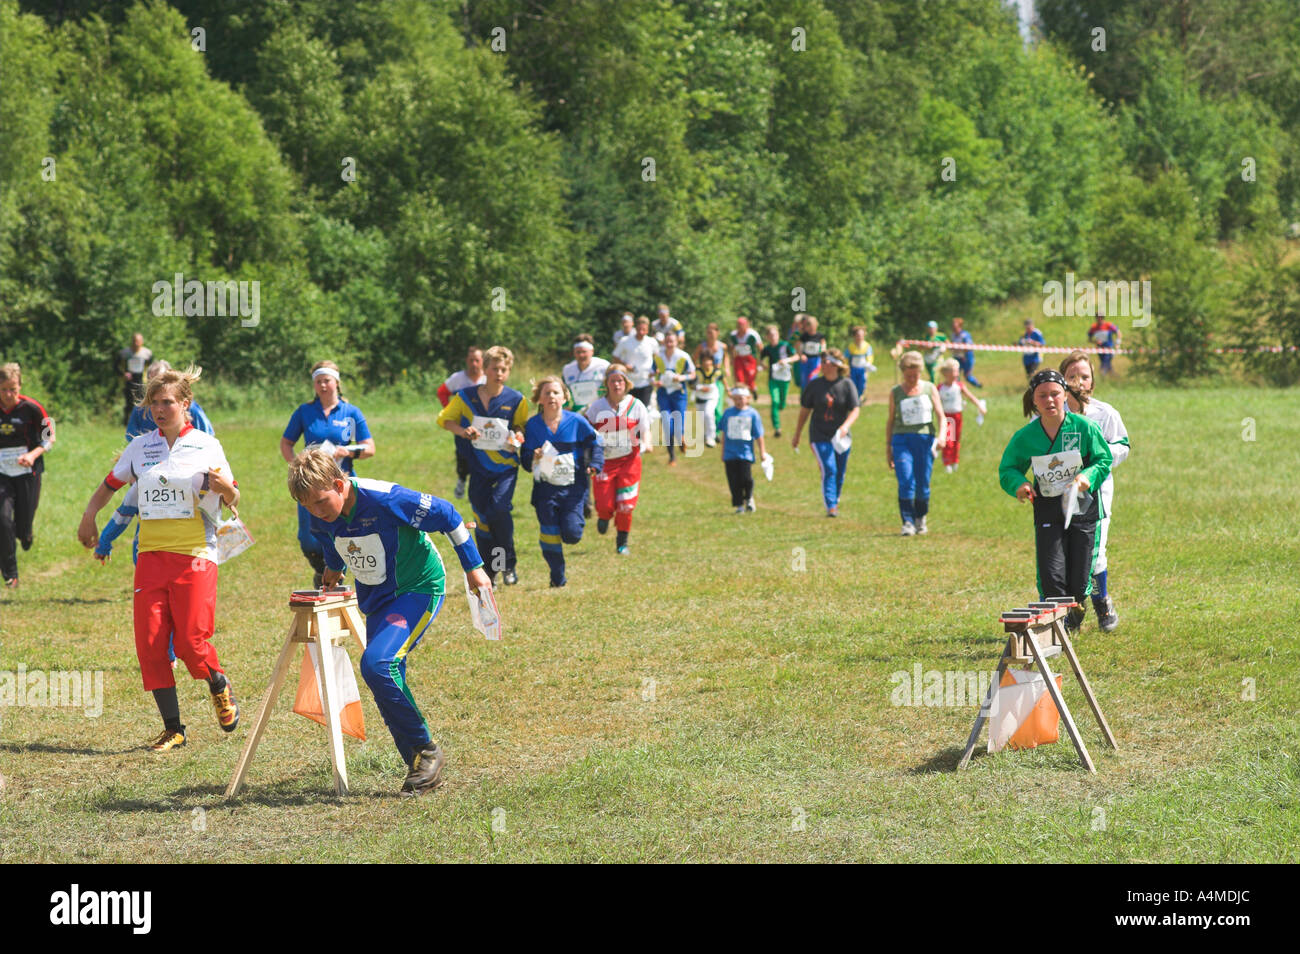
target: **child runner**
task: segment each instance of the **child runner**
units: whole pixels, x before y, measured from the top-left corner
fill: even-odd
[[[311,528],[326,549],[326,585],[337,583],[349,568],[354,575],[359,608],[366,618],[366,647],[360,660],[361,673],[409,771],[400,792],[416,796],[438,787],[445,755],[431,734],[406,681],[407,657],[420,641],[441,608],[446,594],[446,573],[439,554],[425,532],[442,532],[450,538],[471,588],[481,592],[491,586],[478,551],[456,509],[447,501],[390,482],[345,476],[334,458],[318,449],[308,449],[290,462],[288,484],[290,495],[311,513]]]
[[[1122,333],[1119,327],[1114,323],[1106,319],[1103,311],[1099,308],[1095,321],[1088,330],[1089,338],[1096,347],[1108,349],[1117,349],[1121,347]],[[1113,354],[1104,353],[1099,355],[1102,375],[1109,377],[1113,370]]]
[[[527,423],[520,452],[521,466],[534,475],[531,502],[538,514],[541,554],[550,568],[550,587],[563,587],[567,583],[563,545],[580,543],[584,527],[584,506],[587,496],[587,477],[600,471],[603,465],[603,449],[592,426],[586,418],[563,407],[565,398],[563,381],[549,375],[536,383],[532,397],[539,410]],[[543,447],[549,442],[556,454],[547,462]]]
[[[718,419],[717,409],[720,402],[720,392],[723,382],[723,370],[715,364],[712,354],[705,352],[702,356],[697,372],[694,389],[694,408],[703,426],[705,447],[716,447]]]
[[[770,413],[775,437],[781,437],[780,416],[786,405],[789,387],[793,374],[792,368],[797,368],[799,364],[796,350],[789,342],[780,339],[779,330],[776,325],[769,325],[766,329],[767,344],[762,348],[761,357],[768,362],[768,386],[771,403]]]
[[[1018,345],[1025,347],[1032,347],[1036,345],[1045,346],[1046,342],[1041,332],[1037,330],[1032,319],[1025,319],[1024,324],[1025,332],[1018,340]],[[1022,361],[1027,377],[1033,377],[1041,362],[1041,356],[1038,351],[1022,353]]]
[[[143,400],[149,405],[158,429],[135,438],[91,497],[78,528],[78,538],[85,548],[93,548],[99,540],[94,518],[117,490],[128,483],[138,484],[141,526],[134,592],[135,643],[145,691],[152,691],[165,727],[149,747],[155,751],[168,751],[186,744],[185,727],[181,722],[175,680],[168,656],[168,636],[174,632],[174,648],[193,678],[207,681],[219,725],[226,733],[236,730],[240,712],[230,683],[210,641],[214,631],[217,588],[216,529],[222,503],[234,513],[241,497],[222,447],[217,438],[192,429],[186,419],[199,369],[163,371],[146,383]]]
[[[738,316],[735,329],[728,332],[728,346],[731,352],[735,383],[749,388],[753,399],[757,400],[757,391],[755,387],[758,364],[757,354],[761,349],[762,343],[758,335],[750,326],[747,316]]]
[[[979,408],[981,415],[987,412],[987,405],[973,394],[966,382],[959,377],[960,363],[951,357],[940,364],[941,383],[938,389],[941,403],[947,422],[943,450],[942,450],[946,473],[953,473],[958,469],[960,444],[962,432],[963,393]]]
[[[953,355],[959,363],[964,379],[973,386],[982,389],[982,385],[974,375],[973,370],[975,359],[975,353],[972,349],[960,347],[960,345],[970,345],[974,343],[970,332],[964,329],[964,318],[955,316],[952,321],[952,349]]]
[[[613,333],[613,345],[617,346],[622,339],[635,333],[635,317],[631,311],[624,310],[620,315],[620,328]]]
[[[657,307],[657,316],[651,327],[653,335],[661,345],[665,342],[666,335],[670,332],[674,332],[677,336],[679,345],[685,348],[685,336],[682,324],[675,318],[670,315],[668,304],[660,303]]]
[[[455,435],[459,451],[469,457],[471,464],[468,493],[477,524],[475,534],[478,550],[489,561],[487,573],[495,583],[496,572],[502,572],[504,584],[517,584],[512,505],[518,467],[517,447],[523,442],[522,430],[528,420],[528,401],[520,392],[505,385],[513,363],[513,352],[502,346],[493,346],[484,355],[485,384],[460,390],[438,416],[438,424]]]
[[[1112,633],[1118,626],[1117,612],[1108,592],[1107,547],[1113,497],[1113,470],[1128,457],[1130,447],[1128,433],[1118,412],[1112,405],[1094,398],[1092,394],[1095,378],[1089,356],[1083,352],[1073,352],[1062,362],[1060,370],[1073,393],[1067,393],[1068,407],[1073,414],[1081,413],[1098,426],[1112,454],[1111,472],[1100,487],[1100,520],[1097,533],[1097,545],[1092,578],[1092,600],[1101,630]]]
[[[644,404],[629,393],[631,382],[627,367],[613,362],[607,371],[606,380],[607,396],[599,399],[587,409],[586,416],[600,436],[604,452],[603,470],[593,478],[593,484],[599,533],[606,534],[610,520],[614,520],[617,532],[616,549],[619,554],[627,554],[632,515],[638,499],[641,473],[641,453],[650,453],[649,413]]]
[[[723,460],[733,506],[737,514],[756,511],[752,467],[756,460],[761,461],[766,455],[761,416],[750,405],[750,390],[739,384],[730,391],[734,405],[722,414]],[[755,458],[755,444],[758,454]]]
[[[902,524],[901,536],[909,536],[928,533],[927,518],[930,494],[930,482],[934,455],[935,435],[945,433],[945,415],[937,389],[931,382],[920,380],[924,361],[920,352],[908,351],[901,356],[898,366],[902,375],[902,383],[891,390],[886,429],[887,455],[888,466],[895,471],[898,487],[898,501]]]
[[[848,353],[850,360],[850,377],[859,394],[861,403],[866,404],[866,388],[869,373],[875,371],[872,346],[866,341],[866,328],[858,324],[851,329],[852,339],[848,347]]]
[[[443,408],[448,405],[453,395],[466,388],[481,385],[486,381],[483,372],[483,350],[472,345],[468,350],[464,369],[454,373],[438,388],[437,395]],[[456,463],[457,481],[453,495],[458,499],[464,496],[468,477],[470,472],[470,457],[461,452],[459,442],[456,446]]]
[[[801,411],[791,445],[797,450],[804,425],[811,416],[810,441],[818,462],[827,517],[838,517],[838,501],[841,495],[851,446],[850,428],[860,414],[860,399],[850,380],[844,374],[846,363],[839,348],[827,350],[822,375],[807,381],[801,396]]]
[[[0,366],[0,567],[7,588],[16,589],[19,585],[17,557],[17,546],[28,552],[34,543],[34,518],[39,504],[45,455],[55,442],[53,422],[39,402],[21,394],[21,369],[15,362]]]
[[[786,339],[790,344],[798,359],[791,366],[793,381],[802,390],[804,380],[803,374],[802,342],[801,338],[804,330],[804,320],[807,316],[803,313],[797,313],[793,319]]]
[[[937,322],[931,319],[927,324],[927,332],[926,341],[933,343],[925,352],[923,356],[926,370],[931,383],[935,382],[936,368],[944,357],[947,340],[947,336],[939,331]]]
[[[664,348],[654,357],[658,406],[663,420],[664,439],[668,449],[668,466],[676,466],[675,454],[676,446],[680,441],[684,452],[684,423],[687,406],[687,387],[696,379],[696,370],[689,356],[677,346],[677,333],[670,330],[664,335]]]
[[[1077,632],[1084,618],[1096,548],[1096,526],[1099,514],[1099,496],[1093,491],[1108,478],[1112,461],[1110,448],[1097,425],[1081,415],[1069,413],[1066,401],[1068,386],[1063,375],[1051,368],[1034,374],[1022,402],[1026,417],[1036,410],[1039,416],[1012,435],[999,465],[999,480],[1004,491],[1023,502],[1032,500],[1037,562],[1037,584],[1040,599],[1054,596],[1071,597],[1080,605],[1066,617],[1067,630]],[[1062,496],[1068,492],[1078,493],[1078,510],[1066,528]],[[1026,479],[1026,471],[1032,471],[1032,482]]]
[[[801,357],[801,387],[806,389],[813,378],[818,374],[826,339],[818,330],[818,320],[813,316],[806,314],[803,318],[803,331],[799,334]]]

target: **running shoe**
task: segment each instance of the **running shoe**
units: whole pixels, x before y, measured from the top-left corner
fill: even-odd
[[[562,580],[558,582],[551,580],[550,585],[551,588],[561,588],[567,586],[567,580]]]
[[[774,436],[778,438],[782,437],[781,436],[781,432],[778,428],[774,432]]]
[[[916,526],[911,522],[904,522],[902,525],[901,536],[914,536],[917,532]]]
[[[597,520],[597,530],[599,534],[606,534],[608,530],[610,521],[602,518]]]
[[[21,539],[21,546],[24,551],[29,551],[34,543],[34,535]]]
[[[1112,632],[1118,627],[1118,616],[1112,599],[1108,596],[1101,598],[1093,598],[1093,605],[1097,615],[1100,629],[1104,632]]]
[[[418,796],[435,789],[443,783],[441,772],[445,759],[441,748],[435,743],[430,743],[414,755],[411,768],[401,788],[401,794],[411,796]]]
[[[950,464],[945,466],[945,472],[951,475],[954,471],[954,466]]]
[[[1068,611],[1065,621],[1065,627],[1068,635],[1074,635],[1078,633],[1086,616],[1086,611],[1079,606]]]
[[[219,691],[210,693],[220,727],[227,733],[232,732],[238,727],[240,712],[230,679],[225,676],[223,688]]]
[[[734,507],[734,514],[739,515],[744,513],[747,508],[743,505]]]
[[[917,534],[924,534],[928,533],[927,520],[925,516],[917,517],[915,524],[915,530]]]
[[[826,515],[829,518],[838,518],[838,508],[828,508]]]
[[[744,506],[744,510],[748,512],[756,512],[756,505],[753,497],[751,496],[746,502]]]
[[[163,752],[186,745],[186,737],[183,731],[164,729],[157,738],[147,744],[149,749],[156,752]]]
[[[620,555],[627,555],[631,552],[629,548],[626,544],[617,547],[617,553]]]
[[[677,461],[670,458],[668,462],[667,466],[672,467],[677,466]]]
[[[705,446],[708,448],[712,448],[716,446],[716,441],[711,439],[705,440]]]
[[[518,577],[516,571],[512,568],[504,570],[503,579],[504,585],[514,585],[518,583]]]
[[[466,491],[466,480],[463,478],[458,478],[457,482],[454,489],[454,496],[457,498],[463,498]]]

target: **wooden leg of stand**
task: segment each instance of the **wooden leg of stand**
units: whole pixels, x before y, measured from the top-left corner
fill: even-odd
[[[287,636],[274,668],[270,683],[259,707],[252,731],[241,754],[234,773],[225,793],[225,798],[231,798],[238,794],[242,787],[249,767],[289,670],[295,646],[294,640],[298,621],[296,616],[290,624]]]
[[[1055,677],[1041,654],[1036,639],[1028,639],[1028,643],[1040,672],[1046,681],[1046,687],[1062,719],[1065,723],[1069,735],[1084,766],[1095,774],[1096,770],[1061,693],[1056,684]]]
[[[957,771],[967,767],[971,758],[980,733],[990,713],[990,709],[1002,677],[1007,667],[1010,654],[1011,639],[1008,639],[994,676],[987,692],[962,756],[957,766]]]
[[[365,620],[356,605],[349,605],[343,611],[352,631],[353,635],[361,650],[364,654],[367,643]]]
[[[1098,704],[1066,633],[1063,627],[1057,633],[1065,654],[1079,682],[1080,686],[1091,709],[1097,720],[1106,740],[1112,749],[1117,749],[1117,743]]]

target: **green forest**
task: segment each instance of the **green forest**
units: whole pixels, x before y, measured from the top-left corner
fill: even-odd
[[[1282,385],[1300,378],[1294,350],[1234,357],[1214,350],[1300,344],[1300,269],[1291,246],[1300,218],[1300,4],[1287,0],[1040,0],[1030,42],[1002,0],[312,0],[139,0],[0,0],[0,358],[23,362],[26,391],[104,409],[117,400],[112,358],[136,330],[173,363],[195,362],[219,379],[272,390],[325,354],[371,384],[435,385],[468,343],[503,343],[532,354],[560,353],[578,331],[607,341],[622,308],[648,314],[663,300],[691,333],[743,313],[760,323],[812,312],[833,337],[862,322],[879,343],[963,314],[976,334],[991,309],[1066,276],[1151,281],[1155,321],[1125,336],[1125,344],[1153,349],[1137,365],[1145,373],[1183,378],[1231,372]],[[183,280],[259,283],[259,319],[156,314],[157,284]]]

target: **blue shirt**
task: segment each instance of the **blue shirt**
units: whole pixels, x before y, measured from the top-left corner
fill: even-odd
[[[754,440],[764,435],[761,417],[753,407],[747,407],[743,410],[733,406],[724,412],[719,423],[719,430],[723,438],[723,460],[740,460],[754,462]],[[745,440],[741,436],[746,429],[745,423],[748,422],[749,439]],[[733,439],[732,434],[738,435]]]
[[[147,433],[158,428],[149,408],[137,406],[133,409],[126,428],[126,440],[129,442],[139,435]],[[189,410],[192,428],[211,435],[215,433],[212,424],[197,402],[192,401]]]
[[[525,470],[532,471],[535,451],[549,441],[555,448],[562,460],[567,457],[574,474],[574,485],[550,485],[535,477],[533,496],[535,502],[543,486],[567,489],[575,485],[586,486],[585,469],[589,466],[601,471],[604,461],[603,446],[590,422],[582,415],[562,409],[561,419],[554,433],[547,427],[540,412],[529,419],[523,431],[525,440],[520,450],[520,461]]]
[[[367,440],[372,438],[364,416],[356,406],[341,400],[331,411],[327,419],[324,415],[320,399],[302,404],[294,411],[282,436],[294,444],[302,436],[307,446],[323,443],[328,440],[338,447]],[[353,473],[353,462],[351,458],[338,460],[340,468],[347,474]]]
[[[408,592],[440,595],[446,592],[445,571],[441,558],[424,531],[445,533],[451,540],[465,572],[484,565],[473,540],[456,509],[447,501],[391,483],[362,478],[350,479],[357,497],[351,511],[330,522],[311,516],[310,529],[323,546],[325,562],[333,570],[351,570],[355,579],[359,608],[368,616]]]
[[[1035,330],[1024,335],[1019,339],[1018,343],[1022,346],[1027,346],[1035,344],[1046,345],[1045,339],[1039,330]],[[1027,352],[1023,354],[1023,362],[1028,365],[1036,363],[1040,360],[1040,356],[1038,352]]]

